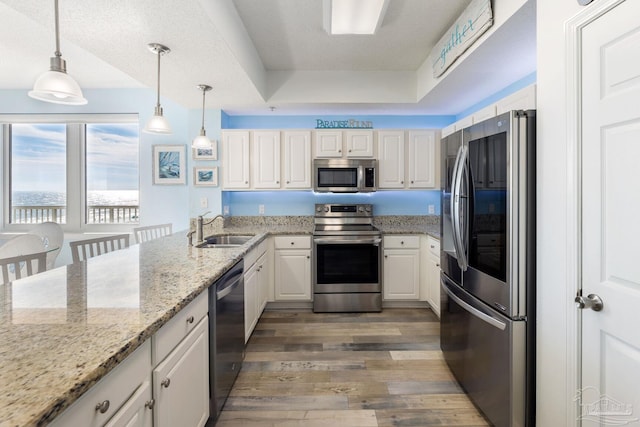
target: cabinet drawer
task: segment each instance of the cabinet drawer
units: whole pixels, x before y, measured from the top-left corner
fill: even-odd
[[[439,240],[429,236],[427,240],[427,243],[429,251],[434,255],[438,257],[440,256],[440,244]]]
[[[70,407],[52,422],[51,426],[85,426],[89,427],[98,426],[103,426],[136,391],[142,386],[144,382],[149,380],[151,368],[151,347],[149,339],[137,349],[108,374],[97,383]],[[96,409],[96,405],[103,403],[104,412]]]
[[[384,249],[417,249],[420,247],[419,240],[419,236],[397,235],[393,235],[389,236],[384,236]]]
[[[180,342],[198,323],[208,312],[208,292],[204,292],[173,317],[170,321],[160,328],[152,338],[152,346],[153,366],[155,366],[165,358],[173,348],[175,348]]]
[[[310,236],[276,236],[274,241],[275,249],[311,249],[311,240]]]

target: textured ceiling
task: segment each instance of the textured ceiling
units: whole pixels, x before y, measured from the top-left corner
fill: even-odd
[[[535,0],[498,0],[504,3],[527,3],[505,27],[477,50],[482,54],[469,57],[432,88],[421,88],[415,75],[435,43],[471,0],[391,0],[380,29],[375,36],[329,36],[322,27],[322,0],[112,0],[106,1],[60,0],[61,50],[70,74],[85,88],[156,87],[156,57],[147,50],[147,43],[164,43],[172,52],[162,58],[161,95],[189,108],[199,108],[202,97],[195,85],[204,83],[214,87],[207,99],[207,107],[223,109],[231,114],[270,114],[270,106],[277,107],[276,114],[455,114],[511,83],[535,71]],[[0,89],[29,89],[39,74],[48,68],[48,62],[54,51],[53,0],[0,0]]]

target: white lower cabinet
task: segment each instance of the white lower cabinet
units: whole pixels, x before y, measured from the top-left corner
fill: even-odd
[[[56,427],[77,426],[90,427],[107,425],[112,426],[151,426],[152,416],[151,412],[152,402],[151,390],[149,386],[151,379],[151,346],[149,340],[143,344],[96,384],[49,425]]]
[[[209,360],[208,327],[208,316],[205,315],[191,332],[180,343],[153,371],[153,393],[155,401],[154,410],[155,426],[162,427],[183,426],[187,427],[204,426],[209,416]]]
[[[440,241],[430,236],[427,237],[427,254],[426,258],[427,278],[427,300],[435,314],[440,318]]]
[[[276,236],[274,240],[275,249],[274,254],[275,278],[275,301],[311,301],[311,240],[310,236]]]
[[[386,300],[419,300],[420,296],[420,241],[419,236],[397,235],[391,236],[384,236],[383,241],[384,255],[383,268],[383,298]]]
[[[104,427],[150,427],[153,425],[152,420],[152,389],[150,381],[145,381],[127,401]]]
[[[245,343],[248,341],[265,307],[269,296],[270,270],[268,263],[268,243],[265,239],[259,246],[250,251],[244,258],[245,265],[244,282],[244,298],[245,318]]]

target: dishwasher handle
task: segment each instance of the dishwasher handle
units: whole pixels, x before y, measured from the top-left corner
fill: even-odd
[[[232,292],[240,283],[242,276],[240,275],[234,280],[229,284],[224,283],[226,286],[217,289],[216,292],[216,297],[218,301],[222,299]]]

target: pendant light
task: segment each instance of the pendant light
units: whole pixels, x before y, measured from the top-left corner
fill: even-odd
[[[160,102],[160,58],[162,55],[170,52],[170,48],[158,43],[152,43],[148,45],[149,50],[157,55],[158,59],[157,70],[157,101],[154,112],[154,116],[148,121],[143,131],[147,133],[172,134],[171,126],[163,115],[163,111]]]
[[[197,86],[201,90],[203,94],[202,107],[202,123],[200,132],[199,136],[194,138],[192,144],[192,148],[212,148],[212,143],[208,137],[206,136],[206,132],[204,126],[205,104],[205,98],[206,92],[210,91],[213,87],[206,85],[202,84]]]
[[[32,90],[27,93],[32,98],[47,102],[70,105],[85,105],[88,101],[84,97],[81,89],[77,82],[70,76],[66,72],[66,62],[62,57],[60,50],[59,31],[58,0],[55,0],[54,4],[55,10],[55,29],[56,45],[55,56],[50,58],[50,70],[43,73],[36,81]]]

